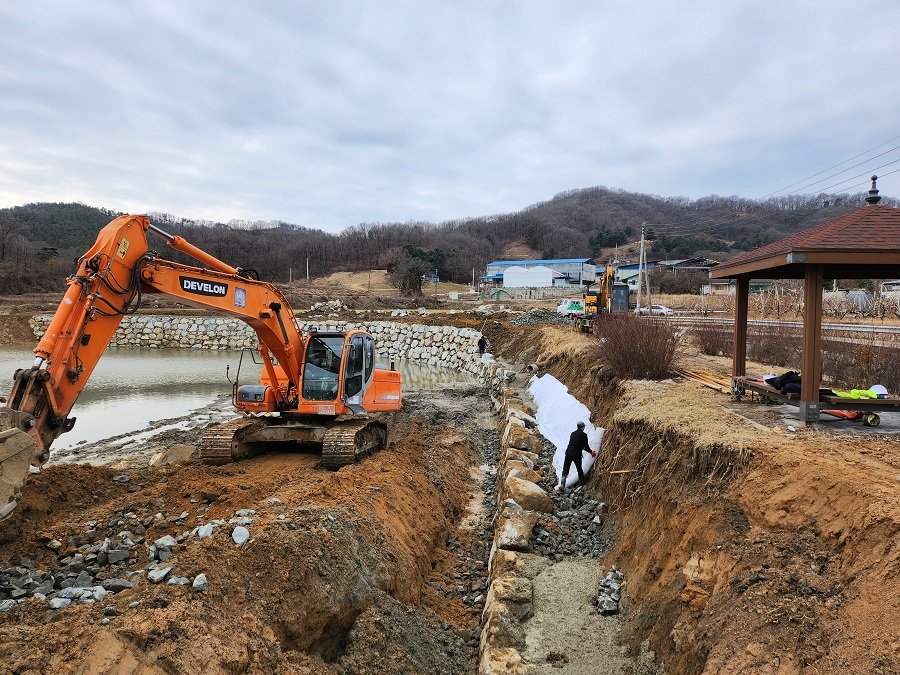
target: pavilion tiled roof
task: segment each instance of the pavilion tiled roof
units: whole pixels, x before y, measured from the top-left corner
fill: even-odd
[[[739,255],[715,268],[714,276],[722,274],[730,268],[747,263],[801,251],[819,251],[837,253],[841,251],[900,252],[900,209],[882,206],[869,206],[856,209],[848,213],[759,248]]]

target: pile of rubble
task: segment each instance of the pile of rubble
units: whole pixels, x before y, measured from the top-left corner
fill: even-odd
[[[552,495],[557,508],[555,513],[543,514],[538,523],[533,544],[533,550],[558,562],[567,556],[586,556],[597,557],[606,553],[611,548],[612,540],[608,532],[604,527],[607,505],[603,502],[589,498],[582,488],[576,488],[568,494]]]
[[[190,586],[197,592],[207,592],[208,578],[202,573],[192,577],[178,575],[169,561],[175,549],[192,538],[204,539],[213,536],[218,528],[230,529],[234,545],[241,546],[251,538],[247,525],[251,525],[257,512],[252,509],[239,509],[230,520],[212,520],[175,535],[168,534],[148,539],[150,530],[184,526],[189,515],[186,511],[168,519],[160,512],[142,514],[132,507],[126,507],[116,512],[108,522],[88,521],[84,532],[70,537],[68,545],[46,533],[37,540],[56,557],[44,570],[29,558],[20,558],[12,565],[0,570],[0,611],[6,612],[31,598],[46,602],[51,609],[63,609],[72,604],[92,604],[104,601],[107,595],[134,588],[143,579],[152,584],[165,582],[169,585]],[[214,503],[219,496],[213,493],[203,493],[194,502]],[[127,482],[128,475],[113,477],[116,482]],[[270,498],[268,503],[273,506],[281,503],[277,498]]]
[[[396,309],[390,312],[390,317],[405,317],[410,316],[413,312],[412,310]],[[428,310],[424,307],[420,307],[414,311],[415,315],[416,314],[423,317],[429,314]]]
[[[621,589],[624,579],[624,575],[618,569],[613,569],[608,572],[603,581],[599,583],[598,595],[595,602],[599,614],[606,615],[618,614],[619,610],[619,603],[621,595]]]
[[[572,320],[567,316],[559,314],[552,310],[535,308],[526,311],[510,321],[513,325],[520,326],[530,326],[547,324],[569,326]]]
[[[506,313],[512,313],[512,311],[503,305],[486,303],[485,304],[481,304],[474,308],[474,312],[484,315],[490,315]]]

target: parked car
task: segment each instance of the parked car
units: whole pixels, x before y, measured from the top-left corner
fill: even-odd
[[[658,316],[671,316],[675,314],[674,310],[663,305],[654,304],[649,307],[641,307],[638,311],[639,313],[644,315],[648,314]]]

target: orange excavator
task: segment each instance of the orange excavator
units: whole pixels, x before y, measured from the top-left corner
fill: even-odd
[[[163,293],[187,304],[241,319],[257,332],[262,368],[259,384],[233,384],[233,405],[244,415],[233,421],[206,429],[197,454],[207,463],[223,463],[249,457],[280,444],[320,444],[325,467],[338,468],[387,445],[387,427],[371,414],[400,409],[402,396],[400,372],[376,365],[374,338],[365,331],[303,333],[283,293],[253,272],[232,267],[177,236],[162,231],[143,215],[122,215],[103,227],[93,247],[79,259],[76,273],[68,279],[68,289],[34,352],[36,358],[31,368],[16,370],[13,388],[0,411],[0,519],[15,509],[16,496],[32,467],[40,467],[49,459],[51,443],[76,423],[69,413],[124,316],[137,311],[144,293]],[[164,259],[148,247],[147,232],[159,235],[168,246],[196,260],[201,266],[185,265]]]

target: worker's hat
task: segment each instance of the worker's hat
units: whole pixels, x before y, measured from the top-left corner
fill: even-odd
[[[579,421],[577,424],[578,429],[579,428],[583,428],[585,427],[585,423],[583,421]]]

